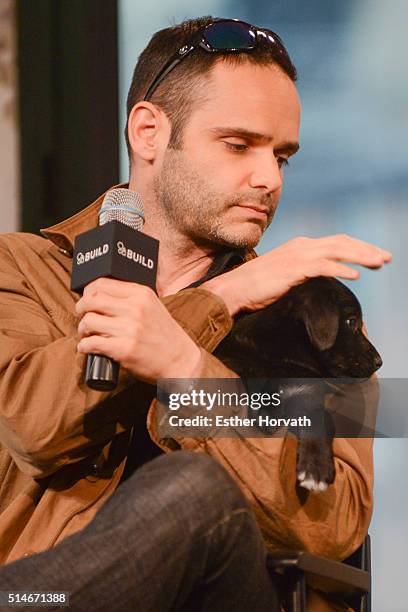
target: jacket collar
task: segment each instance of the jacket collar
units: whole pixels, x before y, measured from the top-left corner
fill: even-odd
[[[205,282],[251,259],[255,256],[255,252],[243,249],[238,249],[236,250],[229,250],[215,255],[214,259],[207,273],[200,279],[190,284],[187,288],[193,288],[198,287]]]
[[[98,225],[98,216],[105,194],[112,189],[117,188],[128,188],[128,182],[111,187],[102,194],[91,204],[74,215],[65,220],[47,228],[40,230],[41,234],[46,238],[53,242],[56,246],[72,255],[74,242],[76,236]]]

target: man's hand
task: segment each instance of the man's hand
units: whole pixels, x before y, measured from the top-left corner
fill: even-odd
[[[77,347],[79,352],[99,354],[109,357],[118,362],[136,377],[150,383],[154,383],[161,378],[190,378],[199,364],[201,355],[199,348],[171,316],[152,289],[138,284],[106,278],[99,278],[86,286],[82,298],[76,303],[76,313],[82,317],[78,327],[78,332],[81,339]]]
[[[355,279],[359,277],[360,272],[340,262],[356,264],[375,269],[391,261],[392,254],[378,247],[346,235],[335,235],[317,239],[302,237],[295,238],[275,249],[203,284],[202,287],[220,296],[224,300],[231,316],[242,310],[258,310],[276,301],[292,287],[312,277],[325,276]]]

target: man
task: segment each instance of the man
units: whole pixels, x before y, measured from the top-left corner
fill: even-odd
[[[295,448],[289,439],[158,439],[155,427],[154,385],[159,378],[220,378],[237,376],[210,354],[231,328],[233,315],[241,311],[259,309],[278,299],[291,287],[309,277],[324,275],[355,279],[359,274],[347,262],[378,269],[392,258],[388,252],[348,236],[331,236],[319,239],[297,238],[257,259],[252,251],[272,220],[282,190],[284,165],[297,150],[300,108],[295,82],[296,71],[275,34],[240,22],[202,18],[156,33],[138,61],[129,94],[127,135],[130,157],[130,189],[137,190],[143,198],[146,221],[143,231],[160,240],[157,292],[129,283],[103,278],[89,284],[80,300],[68,290],[74,236],[96,225],[102,197],[81,213],[43,232],[47,239],[22,235],[4,236],[1,242],[2,266],[1,425],[3,482],[1,493],[1,589],[69,590],[76,609],[195,609],[198,596],[203,609],[276,609],[276,597],[264,567],[265,551],[254,516],[268,548],[304,548],[334,558],[344,558],[359,546],[368,528],[372,507],[372,449],[370,440],[335,440],[337,478],[325,493],[298,498],[295,485]],[[120,385],[114,393],[92,391],[82,384],[85,354],[102,353],[121,363]],[[204,277],[215,258],[231,252],[230,263],[236,263],[244,247],[246,261],[196,288],[184,289]],[[172,453],[134,469],[158,452],[158,447],[167,452],[178,449],[197,451]],[[149,432],[157,447],[149,446],[143,422],[147,413]],[[217,463],[228,471],[250,502],[251,511],[233,481]],[[315,609],[324,604],[314,595]]]

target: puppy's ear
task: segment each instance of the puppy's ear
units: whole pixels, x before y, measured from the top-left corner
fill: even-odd
[[[330,349],[334,344],[338,333],[339,325],[339,313],[337,305],[327,294],[321,295],[317,294],[309,296],[307,301],[303,306],[301,313],[308,335],[312,344],[321,351]]]

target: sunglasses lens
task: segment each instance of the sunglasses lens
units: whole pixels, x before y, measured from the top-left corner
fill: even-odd
[[[205,30],[204,35],[205,40],[215,49],[221,50],[224,49],[249,49],[254,47],[256,43],[256,37],[253,31],[251,30],[244,24],[231,21],[226,22],[215,22]]]

